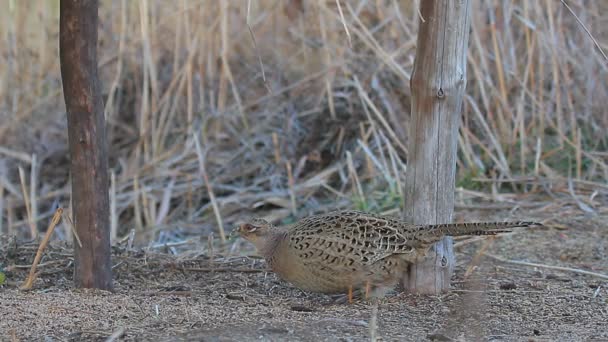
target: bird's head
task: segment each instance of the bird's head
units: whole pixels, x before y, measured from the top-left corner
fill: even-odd
[[[239,224],[236,229],[236,233],[253,244],[258,250],[263,250],[267,244],[277,232],[277,228],[269,222],[263,219],[258,218],[254,218],[244,223]]]

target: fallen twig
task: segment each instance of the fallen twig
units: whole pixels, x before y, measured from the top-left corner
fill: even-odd
[[[47,246],[54,229],[59,222],[61,218],[63,212],[63,208],[57,208],[50,223],[48,227],[45,235],[39,246],[34,260],[27,279],[20,288],[20,290],[30,290],[32,287],[37,275],[36,270],[37,266],[41,259],[43,252]]]
[[[73,235],[75,238],[80,248],[81,247],[82,249],[82,244],[76,229],[69,215],[70,214],[65,213],[67,214],[63,215],[62,216],[66,222],[67,221],[71,231],[72,231]]]
[[[512,260],[505,259],[501,257],[487,253],[485,255],[501,262],[514,264],[519,265],[536,267],[548,269],[558,270],[575,273],[587,275],[603,279],[608,279],[608,275],[573,268],[558,266],[554,266],[534,263],[522,261]]]
[[[271,270],[269,269],[251,269],[229,268],[187,268],[183,267],[180,269],[184,271],[203,272],[233,272],[250,273],[271,272]]]

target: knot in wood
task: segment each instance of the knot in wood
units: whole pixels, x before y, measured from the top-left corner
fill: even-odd
[[[445,94],[441,86],[438,90],[437,95],[438,98],[441,99],[445,97]]]
[[[447,267],[448,263],[448,260],[446,256],[444,256],[446,255],[442,256],[441,261],[441,267]]]

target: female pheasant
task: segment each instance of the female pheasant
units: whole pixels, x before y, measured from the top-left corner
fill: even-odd
[[[415,225],[393,218],[356,211],[339,211],[307,217],[287,227],[277,227],[262,219],[253,219],[238,226],[237,231],[241,236],[253,244],[275,273],[284,280],[303,290],[325,293],[348,293],[351,300],[353,288],[365,291],[366,295],[372,290],[371,296],[381,296],[388,290],[392,289],[402,277],[408,263],[414,263],[416,259],[424,255],[430,246],[445,236],[478,235],[492,235],[509,232],[514,228],[521,228],[541,225],[533,222],[491,222],[424,225]]]

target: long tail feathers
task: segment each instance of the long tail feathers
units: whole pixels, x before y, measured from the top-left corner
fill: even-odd
[[[517,221],[515,222],[486,222],[464,223],[445,224],[433,225],[421,225],[417,227],[423,232],[438,236],[486,235],[495,235],[501,233],[507,233],[517,228],[522,228],[539,227],[544,226],[540,223],[524,221]]]

